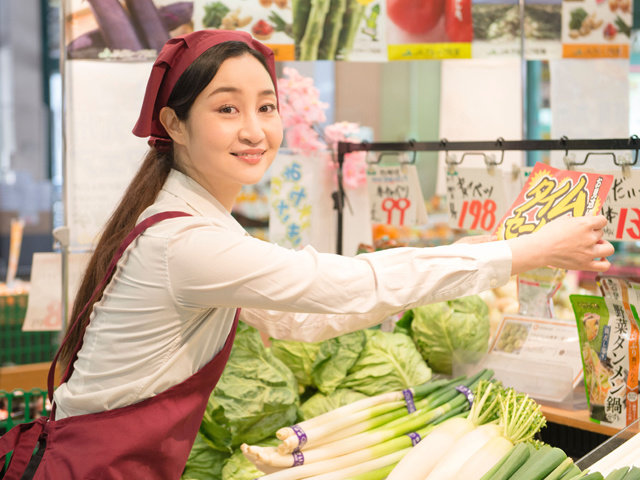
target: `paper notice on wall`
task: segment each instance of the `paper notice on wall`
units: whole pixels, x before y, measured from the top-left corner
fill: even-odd
[[[564,136],[572,139],[607,138],[625,138],[629,136],[629,61],[616,59],[570,60],[565,59],[550,61],[550,98],[552,118],[551,127],[551,138],[560,138]],[[608,154],[603,155],[590,155],[586,168],[609,169],[613,167],[612,157]],[[560,168],[565,168],[565,151],[551,151],[551,165]],[[584,162],[587,151],[569,152],[569,160],[577,163]]]
[[[61,303],[62,293],[61,260],[61,253],[34,253],[30,281],[30,289],[26,314],[22,329],[24,331],[39,331],[60,330],[62,326],[62,307]],[[69,281],[68,292],[69,312],[72,305],[86,266],[90,257],[90,253],[71,253],[69,257],[68,266]]]
[[[348,61],[379,62],[388,60],[387,43],[386,39],[388,19],[386,12],[386,0],[367,1],[353,0],[347,0],[345,12],[342,17],[341,28],[335,53],[335,60]],[[331,6],[328,14],[329,22],[331,22],[331,15],[335,15],[335,11],[331,11]],[[330,4],[341,4],[340,0],[334,1]],[[326,42],[324,32],[321,44]]]
[[[83,0],[63,0],[65,7],[61,10],[67,13],[64,22],[67,59],[98,59],[112,61],[154,61],[158,52],[169,38],[193,31],[192,15],[194,10],[192,1],[156,0],[145,2],[126,2],[135,5],[149,3],[144,10],[128,9],[120,2],[95,2],[91,4]]]
[[[508,140],[518,140],[522,138],[522,88],[521,63],[519,59],[494,58],[490,59],[458,60],[443,61],[441,72],[440,136],[450,141],[466,141],[470,140],[485,141],[501,137]],[[524,164],[524,156],[523,152],[507,151],[504,156],[504,161],[498,168],[509,171]],[[439,160],[438,177],[436,193],[440,195],[446,195],[446,175],[445,154],[441,152]],[[464,159],[464,167],[485,167],[485,162],[483,156],[475,155]],[[459,160],[463,152],[449,152]],[[485,152],[495,155],[500,152]]]
[[[131,180],[148,148],[145,140],[134,136],[131,131],[138,117],[152,63],[130,63],[89,61],[66,62],[66,93],[67,113],[66,117],[65,205],[72,249],[86,249],[92,246]]]
[[[242,0],[225,0],[221,1],[195,0],[193,4],[193,26],[194,30],[209,29],[238,30],[246,32],[273,49],[277,61],[291,61],[295,59],[294,39],[293,35],[298,32],[298,24],[294,27],[293,22],[294,14],[290,0],[256,0],[249,2]]]
[[[419,60],[465,58],[471,58],[471,42],[473,35],[473,28],[471,16],[471,0],[457,0],[448,2],[445,8],[444,3],[434,2],[387,2],[387,31],[388,53],[389,60]]]
[[[563,57],[588,59],[599,58],[629,58],[630,50],[631,27],[633,18],[632,13],[633,0],[563,0],[563,23],[562,27]]]
[[[472,48],[473,58],[492,57],[499,56],[504,57],[514,56],[519,57],[521,49],[520,20],[520,12],[518,0],[474,0],[472,5],[473,23],[473,41]]]
[[[562,57],[562,0],[527,0],[524,5],[525,57],[532,60],[537,59],[556,59]]]

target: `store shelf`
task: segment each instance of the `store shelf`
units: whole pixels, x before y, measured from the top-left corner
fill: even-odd
[[[0,367],[0,390],[11,391],[16,389],[29,390],[33,388],[39,388],[47,391],[47,377],[50,366],[50,362],[38,363],[4,367]],[[54,385],[59,384],[59,371],[56,377]]]
[[[618,433],[621,429],[603,425],[593,422],[589,419],[589,413],[587,409],[579,410],[569,410],[542,404],[542,411],[548,422],[550,422],[586,431],[612,436]],[[639,427],[635,426],[629,429],[630,434],[638,433]]]

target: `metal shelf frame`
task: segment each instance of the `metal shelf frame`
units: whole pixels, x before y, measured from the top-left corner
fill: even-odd
[[[339,142],[336,150],[337,176],[337,191],[333,193],[334,208],[337,212],[337,229],[336,254],[343,254],[343,231],[345,194],[343,180],[343,167],[346,154],[359,151],[372,152],[391,153],[424,151],[433,152],[465,152],[469,154],[477,154],[481,152],[492,151],[503,152],[499,161],[490,161],[485,156],[485,162],[489,165],[498,165],[502,163],[505,151],[565,151],[566,155],[571,151],[589,151],[582,162],[572,162],[571,165],[584,165],[590,155],[611,155],[616,166],[625,167],[636,165],[638,161],[638,153],[640,149],[640,139],[636,134],[628,138],[596,139],[571,139],[564,137],[554,140],[505,140],[501,138],[491,141],[460,141],[450,142],[445,139],[428,142],[410,140],[405,142],[362,142],[358,143],[344,142]],[[603,150],[612,151],[635,150],[633,162],[619,162],[614,152],[602,152]],[[458,165],[462,163],[465,153],[458,162],[453,161],[447,162],[452,165]]]

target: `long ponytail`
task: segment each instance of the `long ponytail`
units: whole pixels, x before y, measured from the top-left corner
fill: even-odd
[[[92,310],[91,305],[74,327],[73,324],[80,314],[85,305],[89,302],[96,287],[103,278],[116,251],[127,234],[133,229],[140,214],[150,205],[154,202],[166,179],[171,169],[173,161],[173,152],[160,152],[152,148],[147,154],[116,209],[105,226],[98,243],[89,261],[83,278],[75,298],[67,331],[69,338],[61,350],[59,360],[64,370],[69,363],[75,347],[80,341]],[[95,296],[94,303],[102,297],[102,291]]]

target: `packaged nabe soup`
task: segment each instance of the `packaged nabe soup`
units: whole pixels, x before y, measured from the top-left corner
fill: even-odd
[[[574,295],[570,296],[578,328],[583,366],[585,387],[591,419],[596,422],[622,428],[636,420],[638,415],[638,336],[637,315],[634,315],[636,298],[633,292],[629,303],[629,283],[622,279],[602,279],[600,285],[606,296]]]

